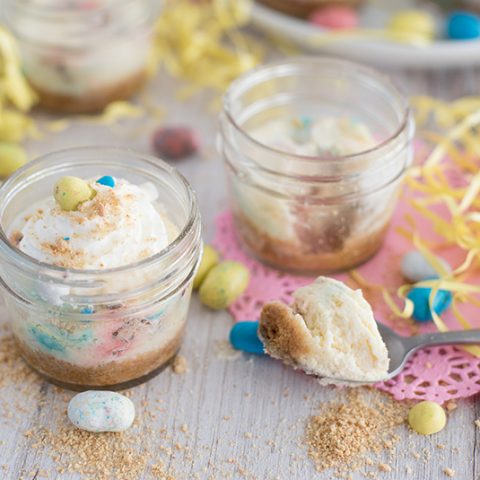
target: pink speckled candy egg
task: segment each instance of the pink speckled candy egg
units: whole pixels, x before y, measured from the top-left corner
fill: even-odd
[[[347,6],[333,5],[331,6],[321,7],[312,13],[309,18],[310,22],[317,26],[329,29],[352,29],[358,27],[359,19],[357,11],[353,8]]]

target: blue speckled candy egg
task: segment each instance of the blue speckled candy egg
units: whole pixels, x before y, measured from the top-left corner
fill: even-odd
[[[121,432],[129,428],[133,423],[135,416],[135,407],[132,401],[125,396],[114,392],[106,391],[86,391],[76,395],[70,400],[67,411],[69,420],[78,428],[93,432]]]
[[[433,320],[432,311],[429,304],[429,297],[432,290],[431,288],[421,287],[414,288],[408,293],[407,298],[411,300],[414,304],[414,310],[412,316],[417,322],[425,322]],[[439,316],[448,309],[452,301],[452,296],[451,292],[444,290],[439,290],[436,295],[433,304],[433,309]]]
[[[455,40],[468,40],[480,38],[480,17],[470,12],[458,11],[451,14],[448,19],[446,29],[448,38]]]
[[[244,351],[245,352],[260,355],[264,355],[264,349],[263,344],[258,337],[257,333],[259,325],[259,321],[246,321],[242,322],[238,322],[232,327],[229,338],[232,345],[235,349]]]

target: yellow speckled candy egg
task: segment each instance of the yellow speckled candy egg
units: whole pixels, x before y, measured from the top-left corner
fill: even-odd
[[[12,174],[26,163],[27,159],[26,153],[23,148],[15,144],[9,143],[0,143],[0,178],[4,179]]]
[[[405,10],[397,13],[391,17],[387,27],[390,31],[400,34],[404,40],[419,41],[417,40],[429,41],[433,40],[435,36],[435,23],[433,17],[427,12],[420,10]]]
[[[78,208],[79,204],[89,200],[94,197],[96,192],[81,178],[70,176],[60,178],[54,188],[54,195],[55,199],[61,208],[66,211],[72,211]]]
[[[437,403],[430,401],[422,401],[410,409],[408,416],[408,423],[413,430],[423,435],[428,435],[436,433],[442,430],[446,424],[446,415],[444,409]]]
[[[197,273],[194,279],[193,286],[194,289],[198,289],[202,283],[208,273],[219,261],[219,256],[217,252],[214,248],[209,245],[204,245],[203,255]]]
[[[247,268],[240,263],[232,261],[226,261],[218,264],[209,271],[200,288],[199,292],[201,302],[205,305],[215,310],[225,309],[242,294],[248,286],[249,280],[249,272]]]

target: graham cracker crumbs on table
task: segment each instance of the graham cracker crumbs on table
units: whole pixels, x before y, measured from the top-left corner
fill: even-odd
[[[182,355],[176,355],[172,364],[172,369],[175,374],[181,374],[179,375],[186,373],[188,369],[188,364],[186,358]]]
[[[438,449],[442,450],[446,448],[445,444],[437,443],[439,444],[436,444],[437,449]]]
[[[451,400],[449,401],[447,401],[444,406],[447,411],[450,412],[456,409],[458,405],[457,404],[455,401]]]
[[[391,472],[392,470],[391,466],[387,464],[383,463],[381,463],[378,465],[378,469],[383,472]]]
[[[476,419],[475,422],[474,422],[477,427],[480,428],[480,418],[478,419]]]
[[[305,438],[308,455],[315,464],[317,471],[323,471],[329,469],[334,469],[337,476],[366,467],[368,463],[368,455],[379,455],[385,451],[393,452],[400,438],[395,432],[396,428],[405,423],[408,409],[405,405],[395,402],[388,396],[372,389],[363,388],[350,391],[344,403],[331,402],[324,405],[319,414],[311,417],[307,422]]]
[[[235,360],[241,356],[241,351],[234,349],[231,344],[228,340],[218,340],[214,342],[214,348],[215,354],[218,359],[229,360]]]
[[[443,469],[443,473],[448,477],[452,477],[451,478],[455,476],[455,471],[452,469],[447,467]]]

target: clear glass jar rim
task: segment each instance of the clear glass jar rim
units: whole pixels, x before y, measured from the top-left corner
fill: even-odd
[[[232,126],[244,137],[258,147],[277,155],[283,156],[287,155],[293,159],[301,161],[332,161],[337,162],[341,161],[356,160],[361,157],[379,152],[395,140],[405,131],[412,120],[411,109],[407,99],[389,78],[372,68],[353,62],[330,57],[317,58],[317,57],[302,56],[289,60],[281,60],[256,67],[234,80],[223,97],[223,112]],[[310,156],[297,154],[278,149],[265,144],[252,137],[235,119],[232,110],[233,96],[246,90],[244,83],[264,79],[276,73],[303,66],[303,65],[312,66],[330,65],[353,71],[360,72],[364,75],[375,79],[377,83],[388,88],[403,104],[403,114],[398,128],[387,138],[370,149],[353,154],[338,156],[333,159],[329,156]]]
[[[17,171],[0,186],[0,200],[3,193],[14,185],[17,179],[30,168],[48,161],[51,157],[63,154],[67,155],[73,152],[96,152],[101,151],[110,153],[129,154],[134,156],[145,164],[156,170],[162,170],[177,179],[185,188],[189,204],[189,217],[177,237],[163,249],[154,255],[134,263],[119,267],[107,269],[69,269],[42,262],[26,254],[12,245],[7,236],[0,221],[0,244],[4,244],[14,259],[31,266],[43,269],[47,272],[58,273],[68,272],[70,277],[90,275],[100,275],[104,276],[128,272],[139,268],[148,267],[162,260],[179,247],[190,232],[199,216],[198,205],[194,191],[184,176],[176,169],[165,162],[150,155],[144,154],[128,148],[101,146],[89,146],[87,147],[78,147],[59,150],[49,153],[29,162]]]
[[[29,15],[33,15],[39,18],[47,21],[56,19],[60,15],[79,19],[80,22],[84,18],[97,13],[111,10],[113,8],[121,8],[129,4],[135,4],[139,0],[114,0],[93,10],[86,9],[85,11],[74,10],[64,7],[52,9],[51,7],[37,6],[31,3],[27,3],[23,0],[5,0],[8,9],[11,6]],[[154,4],[151,0],[147,0],[149,5],[153,8]]]

